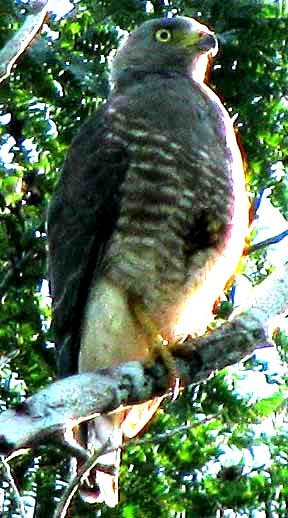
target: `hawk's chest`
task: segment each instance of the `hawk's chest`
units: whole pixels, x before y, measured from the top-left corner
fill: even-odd
[[[128,154],[129,162],[125,180],[121,187],[121,205],[119,217],[107,251],[105,272],[126,290],[131,290],[148,305],[156,307],[164,300],[175,301],[187,282],[191,266],[187,251],[192,250],[196,255],[199,248],[210,248],[211,242],[201,242],[202,237],[207,235],[207,225],[213,226],[223,233],[231,218],[230,202],[232,197],[231,173],[223,138],[213,111],[209,115],[204,97],[197,93],[194,105],[191,93],[186,99],[172,90],[158,97],[152,93],[146,106],[133,96],[128,109],[123,109],[122,98],[110,106],[111,124],[106,136],[108,145],[122,145]],[[194,242],[190,248],[191,238]]]
[[[145,102],[133,96],[128,101],[121,97],[110,104],[107,114],[111,119],[104,141],[105,146],[123,146],[128,157],[126,177],[121,186],[121,203],[118,220],[107,247],[103,275],[95,284],[89,295],[84,322],[83,342],[87,351],[91,351],[83,363],[88,366],[94,355],[98,365],[110,365],[112,356],[115,362],[141,357],[145,354],[149,340],[135,316],[133,306],[139,303],[158,327],[160,334],[174,340],[177,335],[203,330],[209,322],[211,306],[236,268],[243,248],[247,224],[247,206],[242,162],[231,121],[220,108],[216,109],[206,95],[197,90],[196,101],[190,96],[185,108],[185,97],[181,96],[181,103],[177,102],[177,95],[156,96],[151,88],[151,96]]]

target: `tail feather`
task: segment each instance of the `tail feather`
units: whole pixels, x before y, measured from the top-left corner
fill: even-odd
[[[122,416],[118,414],[107,416],[102,416],[92,421],[87,424],[87,449],[91,451],[100,450],[109,440],[108,452],[103,454],[98,457],[97,462],[100,466],[92,469],[80,488],[80,495],[84,501],[91,504],[100,503],[104,503],[110,507],[115,507],[119,501],[119,482],[118,484],[121,455],[122,434],[121,425]],[[104,469],[107,465],[107,470]]]
[[[123,434],[127,438],[131,438],[135,436],[147,425],[162,402],[162,398],[156,398],[153,400],[142,404],[136,405],[127,411],[99,417],[91,421],[86,424],[86,434],[83,433],[84,427],[78,432],[79,438],[85,447],[92,452],[102,449],[105,444],[110,443],[107,447],[108,451],[99,456],[97,460],[97,466],[91,470],[83,482],[80,487],[80,494],[83,500],[90,504],[104,503],[111,508],[116,506],[119,501],[119,473],[121,457],[121,448],[123,440]],[[81,464],[78,461],[78,470]]]
[[[121,426],[122,431],[125,437],[129,439],[134,437],[137,435],[145,428],[152,418],[163,400],[163,398],[159,397],[147,402],[141,404],[135,405],[128,411],[126,416]]]

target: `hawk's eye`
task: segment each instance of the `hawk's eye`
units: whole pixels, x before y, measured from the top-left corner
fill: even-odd
[[[167,29],[160,29],[155,33],[155,37],[158,42],[165,43],[170,41],[172,37],[171,31]]]

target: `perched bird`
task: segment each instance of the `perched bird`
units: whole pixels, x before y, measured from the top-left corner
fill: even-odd
[[[242,160],[230,117],[217,96],[205,83],[205,74],[209,58],[217,53],[217,40],[209,29],[195,20],[184,17],[149,20],[131,33],[118,51],[113,61],[110,74],[111,92],[107,102],[90,117],[73,141],[50,205],[48,221],[50,279],[53,302],[53,326],[58,354],[60,376],[107,367],[127,361],[146,358],[156,339],[172,343],[191,334],[203,332],[211,319],[211,307],[235,270],[242,253],[248,224],[248,208]],[[116,471],[96,470],[89,478],[95,477],[95,485],[83,491],[88,499],[114,506],[118,500],[118,476],[119,454],[117,448],[121,445],[123,430],[126,436],[133,436],[147,423],[160,401],[133,407],[130,411],[101,417],[89,423],[84,442],[97,448],[109,440],[115,451],[101,458],[101,464],[115,464]]]

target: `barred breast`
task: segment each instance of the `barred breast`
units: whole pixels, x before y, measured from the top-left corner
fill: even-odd
[[[247,217],[242,212],[247,206],[242,162],[230,118],[222,109],[221,114],[225,119],[225,136],[219,134],[218,140],[225,139],[228,150],[217,156],[217,149],[211,161],[211,143],[203,141],[198,147],[189,143],[189,135],[185,143],[154,125],[149,125],[149,118],[137,116],[127,122],[127,115],[112,105],[108,111],[112,121],[105,137],[107,147],[122,144],[128,152],[130,165],[121,188],[122,197],[120,215],[114,232],[107,248],[103,276],[90,291],[83,330],[83,339],[91,353],[84,362],[91,361],[91,354],[97,357],[95,361],[102,366],[143,357],[149,348],[149,340],[133,312],[133,306],[139,303],[159,329],[159,334],[171,341],[189,333],[203,332],[210,319],[211,307],[228,279],[233,274],[242,252],[247,225]],[[83,350],[81,346],[80,365],[84,371]],[[244,219],[239,225],[239,217]]]

